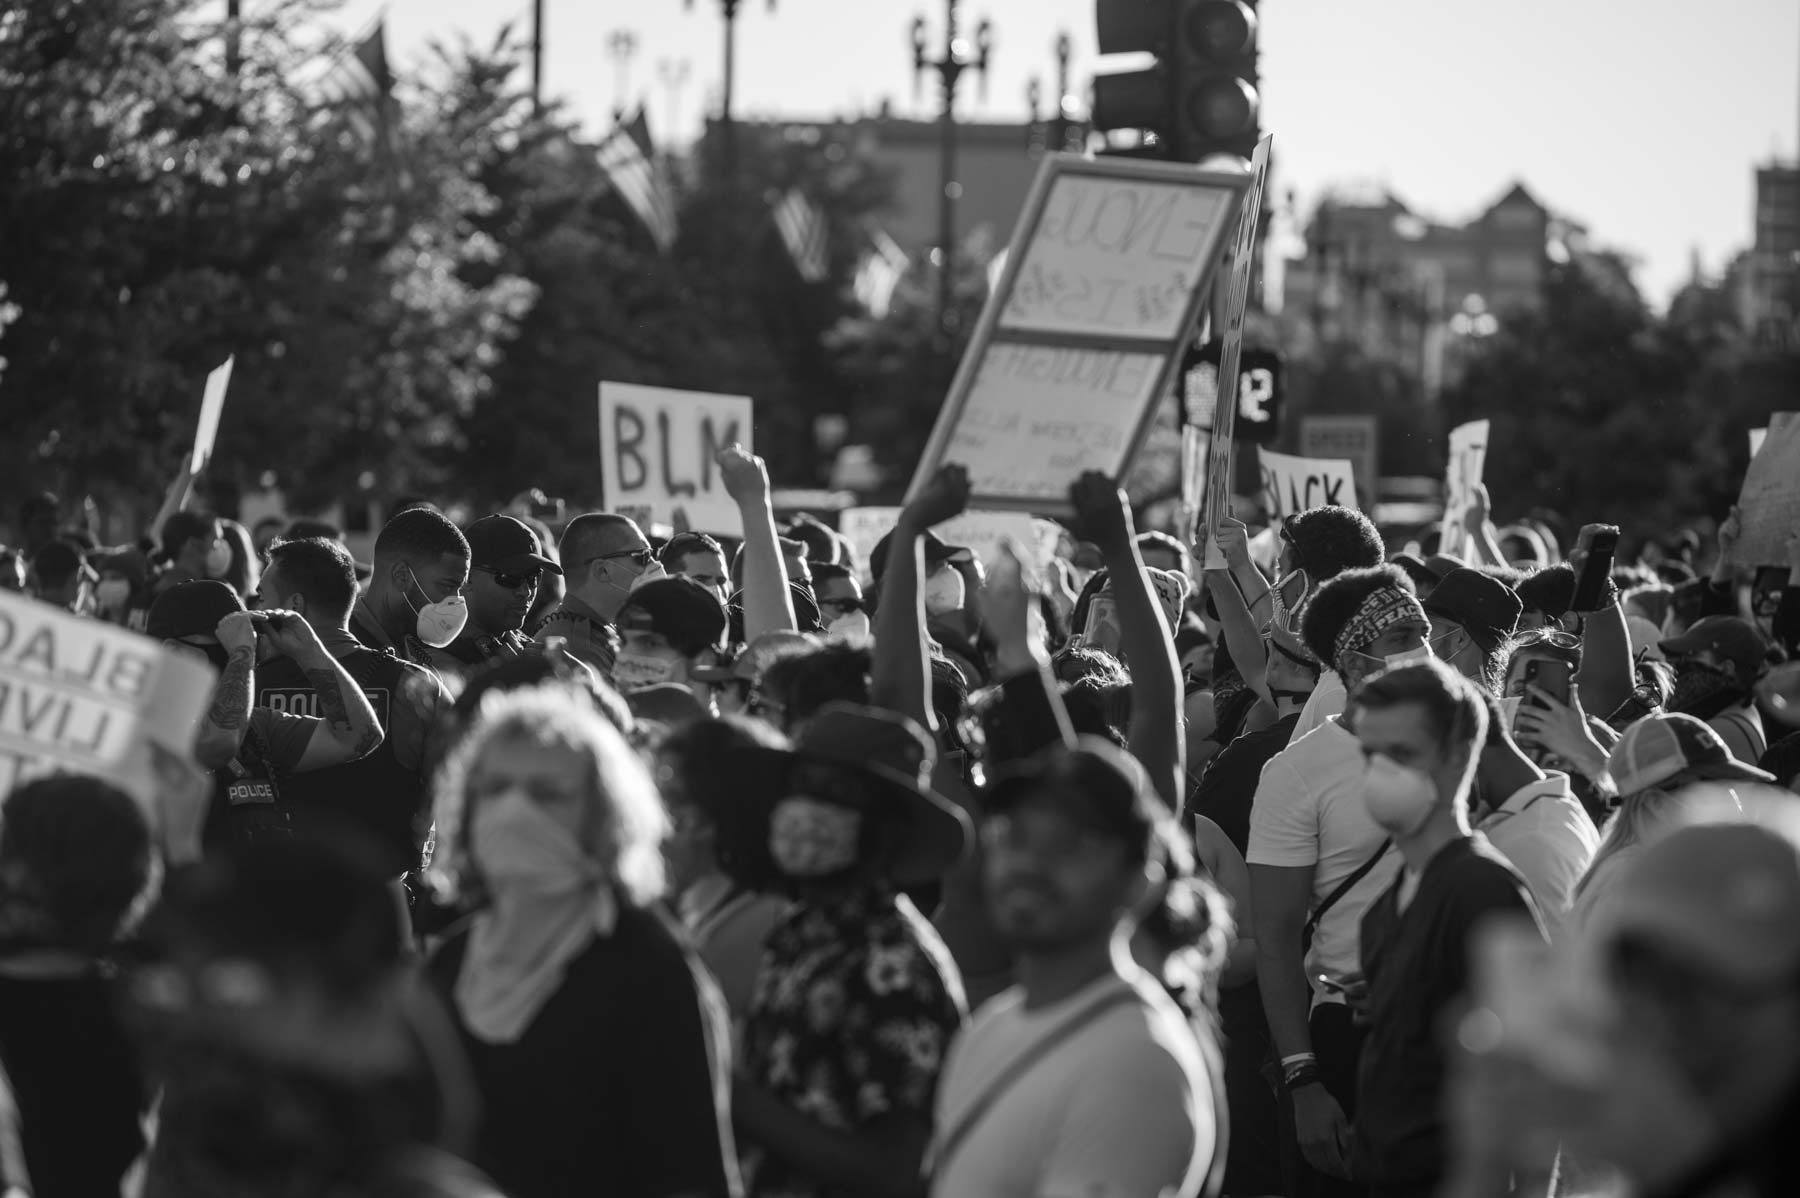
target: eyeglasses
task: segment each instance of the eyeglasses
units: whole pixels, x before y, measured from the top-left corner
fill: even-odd
[[[536,570],[525,572],[503,572],[486,567],[476,566],[475,569],[491,576],[500,588],[510,590],[518,590],[528,586],[535,587],[540,583],[542,571]]]
[[[1528,648],[1541,645],[1548,645],[1565,651],[1581,649],[1582,643],[1580,638],[1566,632],[1545,628],[1526,633],[1515,641],[1515,650]]]

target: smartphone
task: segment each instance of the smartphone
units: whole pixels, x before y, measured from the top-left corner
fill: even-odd
[[[1611,575],[1621,530],[1616,526],[1600,526],[1594,533],[1588,545],[1588,551],[1583,570],[1577,584],[1571,607],[1574,612],[1587,612],[1595,609],[1606,590],[1606,584]]]
[[[1765,630],[1777,613],[1790,571],[1785,567],[1763,567],[1758,570],[1752,585],[1751,599],[1754,618],[1763,623]]]
[[[1572,668],[1568,662],[1552,658],[1536,658],[1526,661],[1524,679],[1528,685],[1535,685],[1553,696],[1561,703],[1566,705],[1570,702],[1572,674]],[[1543,703],[1528,693],[1525,701],[1541,707]]]
[[[1112,595],[1104,592],[1091,597],[1085,626],[1082,631],[1084,644],[1118,655],[1121,638],[1121,632],[1115,600]]]

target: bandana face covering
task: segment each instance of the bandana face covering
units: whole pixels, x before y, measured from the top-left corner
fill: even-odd
[[[1673,691],[1667,707],[1672,712],[1694,715],[1703,719],[1711,718],[1739,699],[1742,693],[1734,670],[1728,667],[1712,665],[1698,661],[1684,661],[1678,667]]]

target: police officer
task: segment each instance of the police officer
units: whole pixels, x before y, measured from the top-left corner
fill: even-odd
[[[535,602],[544,573],[562,574],[561,567],[544,551],[536,533],[522,521],[499,513],[474,522],[465,532],[471,555],[471,572],[464,592],[469,616],[462,634],[445,648],[430,651],[430,665],[442,675],[465,674],[491,661],[509,659],[537,649],[521,629]]]
[[[289,834],[292,807],[287,789],[294,776],[361,759],[383,744],[382,728],[359,685],[322,646],[305,620],[286,610],[246,611],[236,592],[220,581],[196,580],[175,585],[158,596],[149,612],[146,631],[172,649],[202,658],[221,672],[195,740],[196,758],[214,775],[214,798],[206,817],[202,841],[208,848]],[[318,694],[317,714],[288,713],[252,706],[259,655],[289,657]]]
[[[275,543],[257,595],[258,605],[295,611],[311,627],[324,651],[360,685],[387,736],[380,748],[357,762],[289,779],[284,784],[284,796],[299,821],[325,821],[362,830],[381,853],[392,878],[417,869],[428,822],[427,739],[440,711],[449,709],[449,697],[432,671],[402,659],[390,649],[371,649],[358,642],[347,629],[356,591],[354,560],[341,544],[321,537]],[[257,706],[270,711],[302,715],[315,715],[321,699],[312,672],[290,657],[272,659],[257,670]]]

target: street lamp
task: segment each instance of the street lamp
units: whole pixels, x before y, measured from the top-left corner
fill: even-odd
[[[928,70],[937,72],[941,85],[941,184],[937,254],[938,278],[938,323],[940,333],[947,341],[955,329],[957,317],[952,304],[954,263],[955,207],[962,189],[956,178],[956,142],[955,101],[962,72],[971,67],[979,73],[984,91],[993,43],[992,25],[985,17],[977,25],[973,43],[958,34],[958,0],[947,0],[943,56],[934,60],[928,56],[925,18],[916,16],[911,30],[916,86]]]
[[[735,181],[736,153],[733,107],[735,82],[735,23],[742,0],[720,0],[724,23],[725,42],[724,49],[724,72],[720,124],[721,128],[723,173],[727,183]],[[772,12],[775,7],[775,0],[767,0],[767,9]],[[695,0],[686,0],[686,7],[691,11]]]

